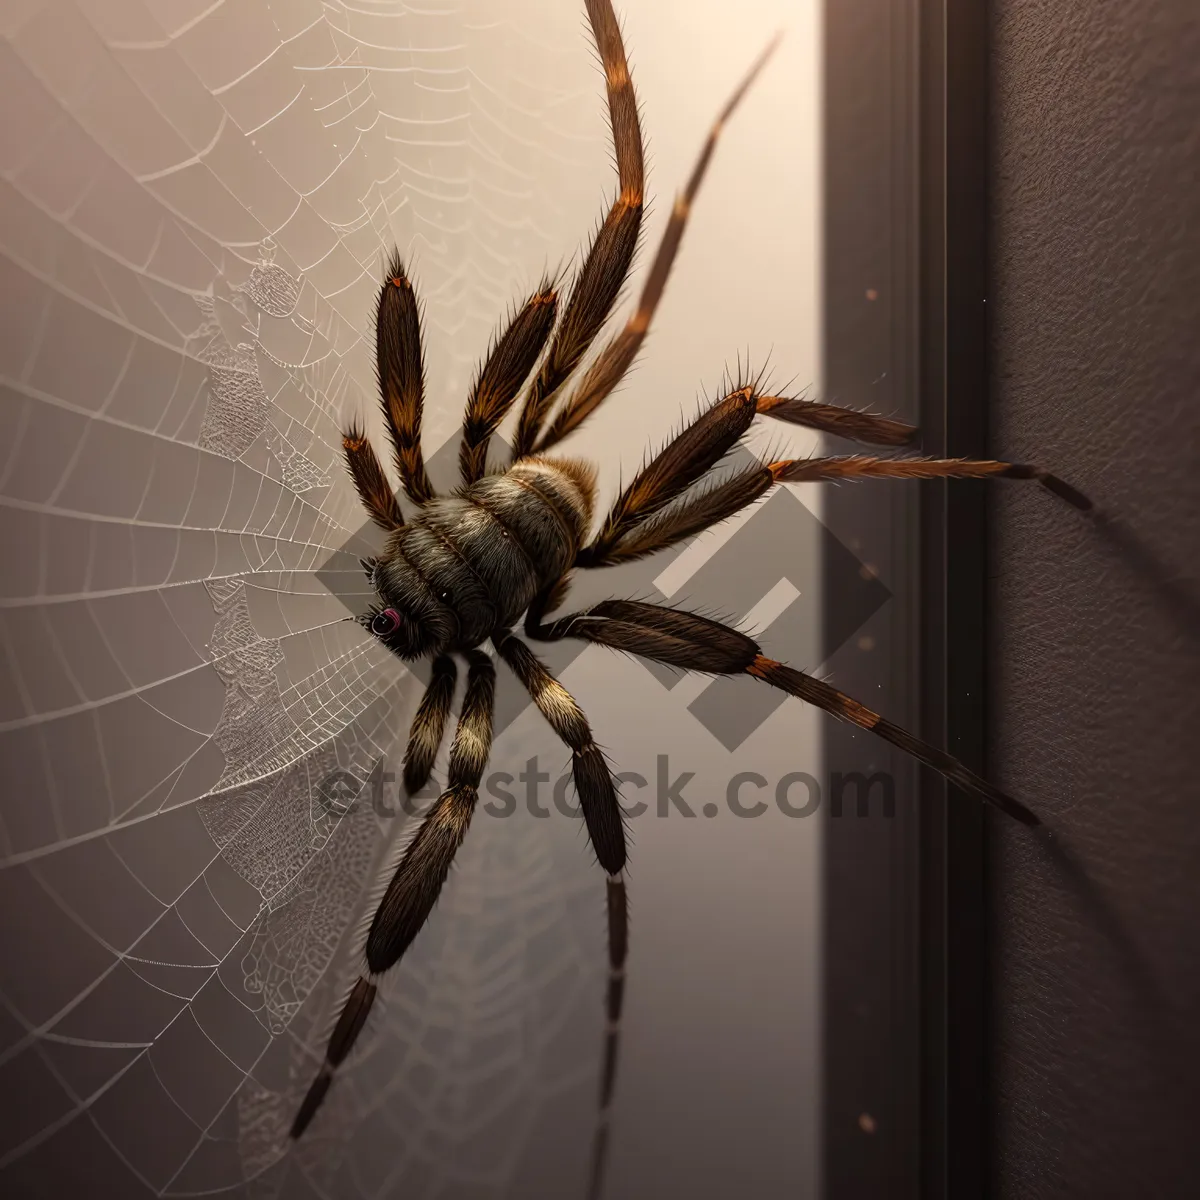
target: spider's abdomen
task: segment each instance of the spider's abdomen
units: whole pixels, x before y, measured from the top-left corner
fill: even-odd
[[[430,501],[395,537],[375,583],[382,595],[411,595],[414,589],[439,610],[437,624],[448,631],[440,650],[461,650],[478,645],[497,631],[512,626],[543,586],[559,577],[570,565],[587,532],[591,514],[594,474],[589,465],[575,460],[527,458],[501,474],[488,475],[451,496]]]

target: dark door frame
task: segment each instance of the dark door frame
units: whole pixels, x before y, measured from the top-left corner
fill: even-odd
[[[987,12],[983,0],[830,0],[825,9],[824,391],[829,398],[919,420],[923,454],[977,456],[986,453],[987,105]],[[891,758],[898,804],[893,818],[876,811],[865,819],[825,818],[823,1192],[831,1200],[869,1195],[939,1199],[983,1195],[986,1189],[984,815],[977,804],[947,792],[941,777]],[[889,618],[873,630],[874,659],[844,648],[828,664],[840,688],[877,701],[887,715],[917,724],[921,735],[982,770],[984,747],[985,494],[981,484],[955,481],[873,492],[871,484],[828,490],[822,517],[842,542],[853,538],[879,565],[893,595]],[[830,722],[825,747],[830,769],[862,762],[863,740]]]

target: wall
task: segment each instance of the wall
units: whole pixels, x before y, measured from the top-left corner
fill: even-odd
[[[358,413],[379,438],[372,325],[383,253],[399,244],[425,303],[425,451],[451,459],[471,375],[509,305],[585,245],[615,189],[603,89],[579,0],[456,0],[452,4],[41,0],[0,7],[0,781],[0,1190],[6,1195],[156,1195],[558,1197],[583,1194],[603,1046],[604,883],[579,826],[546,802],[570,755],[502,671],[491,769],[516,775],[539,755],[543,808],[496,821],[482,806],[431,921],[396,972],[321,1116],[296,1148],[285,1134],[362,951],[357,925],[399,826],[365,801],[350,813],[330,805],[321,785],[334,771],[396,767],[420,681],[349,620],[337,576],[364,587],[350,544],[365,519],[340,460],[340,425]],[[766,689],[754,680],[667,679],[603,648],[563,644],[543,654],[578,697],[615,766],[648,779],[649,812],[631,822],[631,949],[608,1195],[727,1196],[736,1177],[761,1200],[816,1192],[820,825],[765,806],[759,820],[736,819],[725,786],[739,770],[820,772],[817,714],[790,700],[729,748],[696,713],[737,719]],[[790,34],[722,138],[637,371],[569,446],[601,464],[605,501],[746,354],[801,387],[819,377],[819,10],[815,1],[619,3],[646,132],[649,194],[641,273],[722,102],[777,27]],[[814,541],[782,543],[763,528],[778,502],[639,572],[595,572],[572,597],[652,592],[756,623],[768,652],[808,664],[820,622]],[[658,820],[653,791],[661,754],[691,807]],[[778,424],[751,444],[803,455],[816,438]],[[776,497],[803,519],[800,488]]]
[[[997,781],[1047,815],[1048,837],[997,824],[992,845],[993,1178],[999,1197],[1192,1195],[1198,1090],[1200,975],[1200,816],[1194,758],[1198,677],[1195,545],[1200,437],[1200,253],[1197,248],[1200,27],[1194,3],[996,0],[992,7],[991,256],[992,449],[995,455],[1042,462],[1093,495],[1105,518],[1089,521],[1034,489],[1012,486],[993,504],[990,603],[990,762]]]

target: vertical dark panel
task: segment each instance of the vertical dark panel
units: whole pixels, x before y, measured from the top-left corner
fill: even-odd
[[[986,436],[986,21],[982,0],[916,0],[909,6],[859,0],[827,8],[826,303],[825,382],[831,397],[911,414],[922,424],[924,453],[974,456],[984,453]],[[984,1187],[984,816],[977,803],[947,793],[942,779],[893,756],[888,762],[900,785],[896,820],[829,820],[826,847],[826,1182],[830,1198],[875,1195],[947,1198],[980,1194]],[[880,569],[896,598],[870,631],[877,657],[855,655],[853,642],[828,665],[842,688],[871,699],[977,768],[983,768],[985,494],[982,485],[956,482],[911,488],[839,489],[826,500],[826,523]],[[869,751],[860,735],[832,727],[826,742],[830,769],[861,769]],[[860,1117],[870,1104],[878,1118],[864,1136]]]
[[[895,781],[895,815],[874,804],[867,816],[858,816],[852,795],[838,816],[826,805],[824,861],[824,1194],[832,1200],[865,1196],[916,1197],[919,1183],[919,1021],[916,773],[909,762],[871,735],[827,719],[824,738],[827,774],[888,772]],[[825,11],[824,300],[823,392],[831,400],[917,420],[917,304],[916,4],[894,0],[838,0]],[[875,483],[865,487],[828,488],[823,495],[824,524],[888,587],[892,597],[823,667],[840,687],[909,726],[917,721],[916,537],[918,493],[902,483]],[[831,563],[824,576],[827,634],[847,604],[837,591],[844,582]],[[831,439],[830,453],[854,452],[855,447]]]
[[[922,9],[921,296],[921,410],[925,453],[953,456],[982,456],[986,449],[986,19],[982,0],[926,0]],[[978,804],[948,790],[939,776],[927,771],[922,778],[923,818],[921,835],[922,1055],[922,1194],[931,1198],[980,1195],[984,1185],[984,952],[984,813]],[[985,484],[956,481],[926,486],[921,497],[922,729],[973,768],[984,770]]]

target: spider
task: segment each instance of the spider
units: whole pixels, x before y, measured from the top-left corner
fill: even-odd
[[[759,462],[718,481],[709,475],[759,415],[891,449],[913,442],[916,428],[881,416],[792,396],[759,394],[756,383],[741,383],[688,424],[638,472],[592,535],[596,469],[585,460],[547,453],[585,421],[624,378],[645,338],[721,130],[775,48],[777,36],[754,63],[717,118],[671,213],[633,314],[575,377],[615,306],[638,241],[644,202],[644,157],[637,102],[611,0],[584,0],[603,71],[619,181],[617,193],[561,305],[556,283],[546,278],[513,314],[480,367],[467,401],[459,458],[461,486],[439,497],[428,476],[420,444],[425,374],[417,294],[397,251],[390,256],[376,307],[377,361],[382,408],[402,486],[417,512],[408,520],[373,448],[356,422],[343,433],[345,462],[366,511],[389,536],[382,556],[362,561],[379,602],[357,620],[402,661],[432,657],[431,679],[415,714],[403,763],[403,784],[410,795],[427,783],[447,724],[461,655],[469,668],[446,783],[402,857],[374,915],[365,942],[366,970],[353,986],[330,1037],[322,1064],[294,1119],[292,1139],[306,1130],[373,1008],[379,977],[396,965],[426,922],[470,823],[491,745],[495,667],[481,646],[489,640],[571,752],[573,779],[591,843],[607,878],[608,959],[607,1019],[589,1195],[598,1196],[616,1071],[627,940],[625,828],[613,774],[579,705],[513,628],[520,619],[530,640],[583,639],[687,670],[754,677],[873,733],[944,775],[953,785],[1029,825],[1037,816],[954,759],[813,676],[765,656],[753,638],[712,618],[669,605],[615,598],[550,621],[567,596],[572,573],[642,558],[699,533],[756,501],[778,483],[875,478],[999,477],[1035,480],[1081,510],[1092,506],[1075,488],[1037,467],[998,461],[855,455]],[[487,468],[488,442],[524,388],[511,461],[502,471]]]

